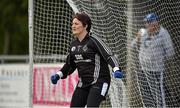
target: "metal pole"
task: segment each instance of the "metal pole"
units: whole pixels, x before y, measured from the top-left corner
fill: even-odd
[[[28,10],[28,16],[29,20],[28,18],[29,32],[29,71],[30,69],[29,77],[30,85],[29,83],[30,87],[30,92],[29,95],[30,93],[29,100],[29,107],[32,108],[33,108],[33,100],[32,102],[33,97],[32,99],[33,93],[33,87],[32,89],[33,86],[33,82],[32,84],[33,80],[33,0],[29,0],[28,3],[28,7],[29,5]]]

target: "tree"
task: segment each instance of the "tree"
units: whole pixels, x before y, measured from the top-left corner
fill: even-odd
[[[28,54],[28,0],[0,0],[0,15],[1,13],[0,22],[0,54],[10,55],[13,54],[17,55],[20,54]]]

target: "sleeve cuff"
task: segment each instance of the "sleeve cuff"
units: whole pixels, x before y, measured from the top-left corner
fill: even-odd
[[[58,74],[60,78],[64,76],[63,75],[62,71],[59,71],[55,74]]]
[[[119,67],[114,67],[113,69],[113,73],[114,72],[118,70],[120,70]]]

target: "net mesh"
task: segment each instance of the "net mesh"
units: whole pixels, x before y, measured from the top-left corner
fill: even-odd
[[[142,73],[140,69],[140,65],[138,56],[139,52],[136,51],[130,47],[132,41],[135,37],[135,35],[139,29],[144,27],[143,20],[144,16],[150,12],[154,12],[158,14],[160,18],[160,24],[166,28],[169,32],[171,37],[174,48],[175,54],[165,63],[164,80],[164,86],[165,98],[166,106],[172,107],[176,107],[180,106],[180,77],[179,73],[180,55],[179,57],[180,49],[179,35],[180,25],[180,10],[180,1],[176,0],[117,0],[72,0],[74,4],[79,11],[84,11],[89,14],[92,20],[92,32],[106,42],[119,59],[120,65],[123,70],[125,74],[125,78],[121,80],[117,79],[112,79],[112,83],[108,95],[107,100],[100,105],[103,107],[120,107],[124,106],[133,107],[156,106],[163,100],[158,98],[160,94],[159,91],[160,89],[156,81],[155,74],[151,73],[147,76],[146,74]],[[69,44],[73,38],[71,34],[71,23],[73,11],[71,6],[65,1],[57,0],[34,0],[34,32],[33,43],[34,63],[57,63],[64,62],[64,58],[66,57],[68,50]],[[148,85],[153,81],[157,84],[153,87]],[[150,90],[152,93],[150,96]]]
[[[71,37],[71,18],[73,13],[72,8],[68,5],[66,1],[52,0],[45,1],[41,0],[34,0],[34,29],[33,48],[34,51],[33,51],[35,59],[34,60],[35,63],[50,63],[54,62],[54,63],[58,62],[62,62],[64,59],[65,55],[67,55],[69,43],[70,43],[73,37],[72,35]]]

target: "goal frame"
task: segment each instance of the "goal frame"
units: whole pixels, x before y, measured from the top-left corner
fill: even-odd
[[[29,99],[30,97],[29,102],[30,100],[29,105],[30,106],[28,107],[33,108],[33,99],[32,101],[33,97],[32,99],[33,93],[33,82],[32,84],[33,80],[33,62],[34,58],[33,53],[33,14],[34,16],[33,11],[33,0],[28,0],[28,22],[29,36],[29,69],[30,75],[29,73],[30,77],[29,75],[30,83],[30,89],[31,87],[30,91],[30,95]]]

